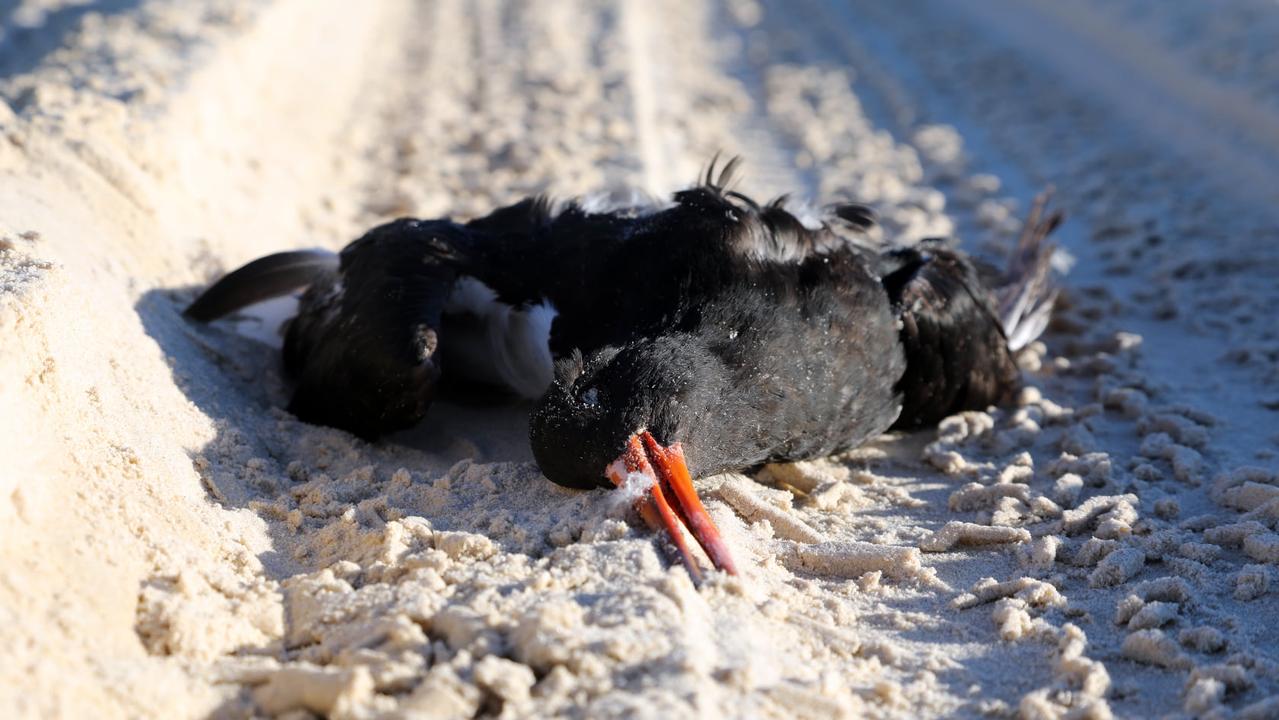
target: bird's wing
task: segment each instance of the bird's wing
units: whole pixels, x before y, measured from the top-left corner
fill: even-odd
[[[1002,402],[1017,385],[1018,372],[988,289],[983,285],[974,266],[962,253],[945,247],[940,241],[925,241],[914,247],[892,251],[882,256],[881,279],[902,325],[900,335],[908,366],[899,386],[903,393],[903,409],[897,426],[912,427],[930,424],[961,410],[980,409]]]
[[[373,229],[341,251],[339,270],[312,284],[304,294],[297,317],[290,323],[284,345],[285,366],[298,381],[289,409],[304,421],[342,428],[368,439],[412,425],[423,416],[442,373],[438,351],[443,312],[458,276],[462,253],[469,239],[466,229],[448,221],[400,220]]]

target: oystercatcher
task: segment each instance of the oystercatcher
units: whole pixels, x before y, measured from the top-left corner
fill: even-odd
[[[306,288],[284,339],[284,364],[297,386],[288,409],[304,421],[336,426],[369,440],[418,422],[442,385],[492,385],[538,401],[530,419],[530,444],[544,476],[561,485],[584,488],[639,482],[648,486],[636,507],[650,526],[667,530],[693,576],[699,574],[679,527],[683,522],[717,568],[735,573],[730,554],[694,492],[691,477],[843,452],[891,428],[920,428],[964,409],[982,409],[1005,401],[1019,383],[1013,353],[1043,332],[1053,303],[1047,237],[1062,219],[1037,200],[1005,275],[999,276],[937,239],[883,252],[865,239],[875,215],[862,204],[838,204],[805,225],[781,199],[762,205],[730,187],[737,160],[716,173],[714,161],[700,183],[667,201],[603,208],[592,202],[555,203],[536,196],[471,221],[401,219],[375,228],[336,255],[319,251],[282,252],[250,263],[214,284],[185,312],[196,321],[211,320],[263,299]]]

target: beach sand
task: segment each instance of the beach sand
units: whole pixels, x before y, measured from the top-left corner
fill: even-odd
[[[1216,9],[1123,2],[797,2],[340,2],[336,0],[20,0],[0,4],[0,713],[7,717],[1028,717],[1279,717],[1279,285],[1279,68],[1273,48],[1279,5],[1247,0]],[[741,577],[714,576],[699,589],[613,493],[568,491],[542,479],[526,446],[527,407],[435,405],[423,425],[374,444],[290,417],[275,336],[252,317],[200,327],[179,313],[218,274],[265,253],[297,247],[339,248],[367,228],[398,215],[471,217],[535,192],[561,196],[634,187],[663,194],[688,184],[716,151],[745,156],[743,191],[817,201],[854,197],[881,212],[880,241],[955,234],[967,250],[997,259],[1015,237],[1031,196],[1050,184],[1070,219],[1059,235],[1070,266],[1054,326],[1021,359],[1028,383],[1013,406],[951,417],[934,430],[884,437],[849,455],[698,481],[710,512],[736,550]]]

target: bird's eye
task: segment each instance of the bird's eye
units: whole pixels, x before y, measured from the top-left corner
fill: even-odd
[[[590,387],[581,393],[580,397],[580,401],[583,406],[592,408],[597,407],[599,403],[598,392],[597,388],[593,387]]]

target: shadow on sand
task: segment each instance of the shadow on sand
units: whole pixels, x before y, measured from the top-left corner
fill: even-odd
[[[527,441],[529,403],[490,398],[467,404],[447,395],[433,403],[427,417],[418,426],[370,444],[341,431],[302,424],[285,411],[292,389],[281,365],[279,349],[236,332],[232,323],[199,324],[184,317],[181,312],[201,288],[191,286],[150,290],[134,306],[145,329],[162,350],[176,386],[216,427],[216,437],[203,447],[189,451],[211,499],[229,508],[255,508],[267,524],[275,548],[291,545],[294,533],[272,513],[260,511],[259,503],[270,503],[290,489],[279,480],[296,464],[342,467],[356,463],[403,466],[425,480],[443,475],[460,462],[525,464],[534,462]],[[277,579],[308,570],[275,550],[260,557],[270,574]],[[275,472],[256,472],[265,462],[274,467]],[[282,422],[296,427],[296,431],[281,427]]]

